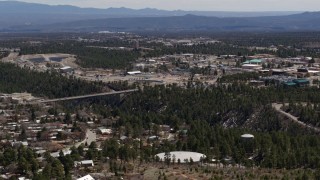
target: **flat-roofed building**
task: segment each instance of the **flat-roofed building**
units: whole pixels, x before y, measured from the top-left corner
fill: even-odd
[[[190,161],[191,158],[193,162],[200,162],[202,158],[203,159],[206,158],[206,155],[199,153],[195,152],[181,151],[173,151],[168,153],[160,153],[156,155],[156,156],[160,158],[160,160],[165,161],[167,155],[169,155],[172,162],[174,158],[176,162],[179,160],[180,160],[180,163],[185,163]]]
[[[131,71],[126,73],[129,75],[137,75],[142,74],[141,71]]]
[[[61,73],[70,73],[74,71],[75,70],[71,67],[69,66],[65,66],[59,69]]]
[[[80,178],[76,179],[79,180],[95,180],[91,175],[87,175],[85,176],[84,176]]]

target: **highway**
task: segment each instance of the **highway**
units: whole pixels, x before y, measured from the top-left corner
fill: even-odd
[[[125,94],[135,92],[139,90],[137,89],[129,89],[131,90],[117,91],[103,93],[99,93],[87,95],[78,96],[68,97],[53,99],[44,100],[40,100],[32,102],[29,102],[29,104],[34,104],[45,103],[49,103],[63,101],[74,100],[79,99],[90,98],[94,97],[105,96],[121,94]]]

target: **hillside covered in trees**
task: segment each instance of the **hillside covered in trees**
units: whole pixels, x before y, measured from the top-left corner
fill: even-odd
[[[117,132],[133,139],[143,137],[144,132],[150,135],[159,135],[160,125],[169,125],[178,136],[174,141],[164,140],[160,143],[141,145],[139,141],[129,140],[123,145],[118,144],[118,134],[102,142],[98,152],[95,142],[88,146],[88,150],[84,151],[82,146],[71,148],[72,153],[66,156],[62,155],[58,159],[46,156],[47,164],[42,173],[36,173],[38,166],[32,157],[23,156],[24,149],[13,149],[2,147],[4,155],[0,157],[0,165],[6,166],[11,161],[17,164],[22,173],[32,173],[35,179],[47,179],[44,177],[61,178],[71,178],[69,173],[72,168],[72,162],[83,158],[104,162],[108,159],[110,172],[126,171],[126,163],[133,162],[157,163],[159,159],[155,158],[155,154],[162,152],[176,151],[193,151],[203,153],[208,157],[202,162],[210,162],[213,158],[224,165],[228,165],[277,169],[308,169],[307,177],[312,178],[318,177],[320,164],[320,141],[316,133],[298,126],[279,114],[272,108],[271,103],[306,102],[313,104],[320,102],[319,88],[291,88],[275,87],[257,88],[246,85],[242,81],[256,78],[256,74],[245,74],[241,75],[226,76],[215,86],[205,86],[201,84],[195,84],[186,89],[175,85],[144,86],[139,91],[128,96],[122,104],[114,103],[114,98],[106,97],[89,100],[85,100],[80,104],[68,106],[69,110],[76,112],[84,108],[89,109],[98,114],[103,118],[117,117],[117,121],[111,125]],[[74,79],[69,79],[56,74],[33,72],[8,64],[0,64],[0,91],[5,92],[26,91],[50,97],[58,97],[79,94],[101,90],[102,83],[89,83]],[[254,139],[250,145],[246,144],[240,136],[245,133],[250,133],[254,135]],[[126,83],[115,82],[111,84],[119,89],[126,89],[133,88]],[[233,82],[227,85],[222,82],[227,81]],[[77,121],[82,121],[80,117]],[[90,106],[85,105],[89,102]]]
[[[317,133],[299,126],[277,113],[270,105],[274,102],[320,102],[319,88],[296,88],[270,87],[258,89],[244,84],[236,82],[228,86],[220,84],[216,87],[207,88],[200,86],[185,89],[174,85],[165,87],[161,86],[150,87],[146,85],[141,92],[129,96],[121,106],[114,109],[104,109],[101,105],[108,102],[101,100],[95,102],[94,109],[103,114],[111,114],[121,118],[114,126],[124,130],[125,135],[135,138],[141,137],[144,130],[149,130],[153,136],[158,134],[159,125],[168,125],[181,135],[177,141],[167,141],[163,144],[151,147],[144,147],[141,152],[145,161],[154,161],[153,155],[157,153],[178,150],[202,152],[210,158],[222,160],[230,156],[235,164],[243,164],[249,167],[253,165],[268,168],[285,168],[289,169],[302,168],[318,169],[320,157],[318,154],[320,142]],[[240,135],[244,133],[251,133],[255,135],[253,147],[255,152],[251,155],[254,160],[250,160]],[[113,150],[117,157],[121,157],[118,150]],[[128,159],[137,158],[134,152]],[[243,75],[245,79],[255,75]],[[230,76],[225,78],[232,79]],[[182,133],[187,130],[186,134]]]
[[[27,92],[31,93],[37,96],[42,96],[50,98],[54,98],[63,97],[73,96],[85,94],[90,94],[96,92],[100,92],[104,89],[104,85],[102,83],[90,82],[83,81],[72,77],[68,78],[57,73],[51,72],[38,72],[25,69],[16,66],[12,64],[0,63],[0,92],[4,93]]]
[[[118,69],[125,68],[129,66],[131,62],[135,61],[140,55],[140,53],[136,51],[132,50],[128,51],[124,50],[114,50],[102,48],[92,47],[93,46],[98,46],[105,47],[109,46],[113,47],[113,46],[117,47],[122,46],[128,46],[131,44],[124,42],[122,43],[118,42],[110,41],[103,43],[85,43],[73,41],[59,41],[55,42],[45,43],[33,46],[24,44],[20,44],[21,50],[21,54],[32,54],[55,53],[64,53],[73,54],[77,56],[77,63],[81,66],[87,68],[101,68]]]

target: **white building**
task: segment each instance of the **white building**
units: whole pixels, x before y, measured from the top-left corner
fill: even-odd
[[[100,133],[103,134],[112,134],[112,129],[102,128],[98,128]]]
[[[127,72],[128,75],[136,75],[141,74],[141,71],[130,71],[132,72]]]
[[[170,158],[172,162],[174,158],[177,163],[179,159],[181,163],[186,163],[186,159],[188,161],[190,161],[191,158],[193,161],[194,162],[200,162],[200,160],[206,158],[206,155],[199,153],[195,152],[181,151],[172,151],[174,152],[170,152]],[[155,156],[158,156],[163,162],[165,159],[165,154],[167,153],[160,153]]]
[[[243,64],[242,67],[242,69],[262,69],[262,66],[261,65],[251,64]]]
[[[74,71],[75,70],[71,67],[69,66],[65,66],[61,68],[60,67],[60,72],[63,73],[69,73]]]
[[[76,179],[79,180],[94,180],[94,179],[91,175],[88,175],[84,176],[80,178]]]
[[[93,167],[94,165],[94,164],[93,160],[85,160],[78,162],[74,162],[75,167],[79,166],[84,167]]]

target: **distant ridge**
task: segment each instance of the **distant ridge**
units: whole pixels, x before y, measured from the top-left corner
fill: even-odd
[[[0,29],[10,29],[14,27],[35,26],[47,24],[60,23],[83,20],[96,19],[115,18],[138,17],[158,17],[181,16],[191,14],[200,16],[219,17],[246,17],[269,16],[275,16],[295,14],[300,12],[234,12],[212,11],[184,11],[180,10],[172,11],[161,10],[152,8],[148,8],[136,10],[122,7],[120,8],[109,8],[105,9],[89,8],[82,8],[66,5],[61,5],[53,6],[42,4],[21,2],[17,1],[0,1]]]
[[[151,32],[160,31],[164,32],[165,31],[175,32],[180,31],[210,31],[215,32],[238,31],[251,32],[255,31],[270,32],[278,31],[282,32],[287,31],[320,31],[320,12],[315,12],[311,13],[305,13],[283,16],[257,17],[244,17],[236,18],[230,17],[226,18],[218,17],[209,17],[193,15],[188,14],[183,16],[159,17],[149,17],[113,18],[90,20],[84,20],[65,23],[57,23],[43,26],[17,27],[15,30],[26,28],[25,30],[34,30],[46,32],[94,32],[107,30],[112,31],[147,31]]]
[[[129,15],[146,16],[182,16],[187,14],[191,14],[203,16],[229,17],[251,17],[264,16],[287,15],[301,13],[301,11],[277,11],[255,12],[240,12],[218,11],[190,11],[176,10],[172,11],[164,10],[160,10],[155,8],[133,9],[123,7],[117,8],[108,8],[104,9],[94,8],[80,8],[75,6],[65,5],[50,5],[34,3],[30,3],[18,1],[0,1],[0,14],[13,13],[46,13],[53,14],[57,13],[74,14],[101,14],[119,16]]]

